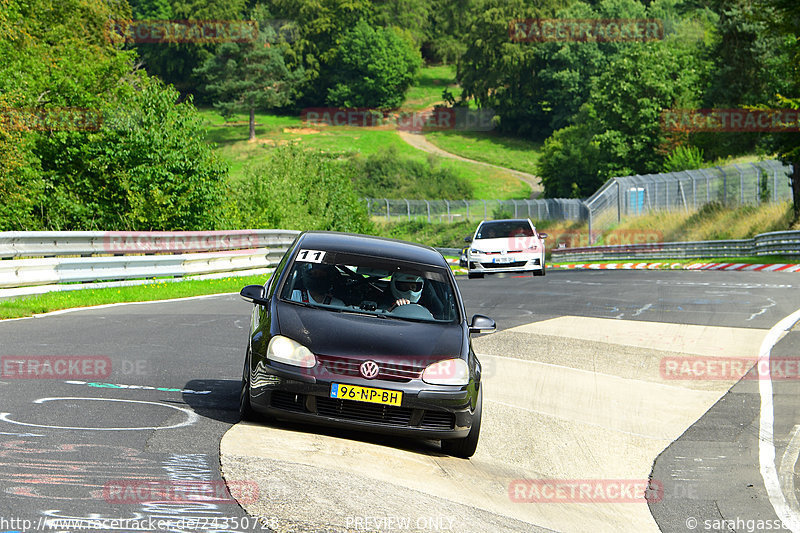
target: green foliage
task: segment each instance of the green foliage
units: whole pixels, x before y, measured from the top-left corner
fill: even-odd
[[[404,158],[398,152],[394,146],[354,162],[355,186],[359,195],[363,197],[381,198],[436,199],[463,199],[472,197],[472,188],[469,182],[455,174],[452,169],[439,166],[439,159],[432,156],[424,163],[417,160]]]
[[[291,20],[296,30],[296,39],[291,43],[287,64],[291,70],[302,67],[306,74],[305,82],[298,91],[301,107],[322,105],[327,95],[327,91],[330,86],[329,77],[334,74],[328,66],[337,52],[338,44],[345,33],[356,26],[361,19],[369,20],[372,13],[372,5],[369,0],[268,0],[266,5],[275,18]]]
[[[590,196],[604,181],[598,176],[600,153],[597,143],[592,141],[592,131],[584,122],[557,131],[545,141],[537,166],[538,172],[545,190],[545,196],[552,198],[580,198]]]
[[[202,65],[215,52],[216,44],[189,42],[191,43],[143,43],[131,45],[137,52],[147,72],[158,77],[167,83],[172,84],[184,94],[192,92],[204,99],[203,82],[194,70]],[[246,0],[139,0],[131,4],[144,20],[208,20],[221,21],[242,20]]]
[[[663,170],[665,172],[679,172],[685,170],[704,168],[707,164],[704,159],[702,150],[694,146],[679,145],[667,156]]]
[[[211,229],[220,226],[226,170],[205,142],[202,121],[190,101],[176,105],[179,94],[156,79],[141,78],[121,88],[120,93],[103,108],[105,120],[98,132],[57,132],[39,139],[37,151],[41,156],[49,200],[40,208],[44,226],[62,229],[87,229],[168,230]]]
[[[372,0],[374,7],[374,22],[381,27],[391,27],[407,31],[417,50],[427,40],[430,29],[430,17],[434,14],[440,12],[442,7],[439,3],[435,4],[427,0]]]
[[[294,72],[289,71],[284,62],[284,47],[270,44],[277,41],[275,32],[268,23],[269,13],[260,5],[252,11],[252,19],[259,23],[259,34],[255,41],[243,43],[225,43],[219,46],[215,55],[207,59],[203,66],[194,71],[207,82],[206,89],[214,98],[214,107],[221,111],[223,116],[229,117],[238,112],[245,111],[250,113],[250,139],[255,138],[255,128],[254,113],[258,110],[268,110],[286,106],[291,100],[292,92],[301,81],[303,77],[302,69]]]
[[[330,230],[361,233],[368,233],[372,228],[364,203],[359,200],[352,186],[352,169],[341,162],[333,160],[319,153],[307,152],[296,146],[279,147],[267,161],[248,170],[244,178],[235,188],[240,227],[255,228],[273,228],[307,230]]]
[[[328,81],[330,85],[326,99],[328,104],[339,107],[349,107],[389,109],[399,107],[403,101],[406,91],[413,81],[421,65],[421,59],[418,51],[414,50],[412,43],[405,40],[392,29],[374,28],[362,19],[358,24],[343,36],[335,54],[329,64],[331,75]]]

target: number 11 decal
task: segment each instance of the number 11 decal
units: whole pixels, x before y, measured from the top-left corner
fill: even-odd
[[[316,250],[300,250],[295,261],[316,263],[321,263],[325,256],[325,252]]]

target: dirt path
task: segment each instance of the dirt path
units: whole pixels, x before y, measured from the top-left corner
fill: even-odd
[[[413,147],[426,152],[443,157],[502,170],[508,172],[527,184],[532,188],[531,199],[535,199],[544,191],[538,176],[500,166],[470,159],[445,151],[428,141],[423,134],[404,131],[398,131],[398,133],[403,140]]]

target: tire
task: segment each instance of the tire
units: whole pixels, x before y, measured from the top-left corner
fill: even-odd
[[[472,421],[472,426],[469,433],[466,437],[457,439],[445,439],[441,441],[442,451],[447,454],[453,456],[467,459],[473,455],[476,451],[480,432],[482,408],[482,385],[479,389],[478,398]]]
[[[533,271],[533,275],[536,276],[545,276],[546,274],[546,266],[543,262],[541,270],[537,270]]]
[[[484,274],[483,273],[469,272],[468,273],[468,279],[484,278]]]
[[[239,408],[240,420],[245,421],[254,421],[256,418],[256,414],[250,402],[249,364],[250,356],[250,349],[248,348],[244,363],[242,380],[239,397]]]

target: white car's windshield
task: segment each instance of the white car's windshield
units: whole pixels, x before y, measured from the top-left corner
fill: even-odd
[[[499,221],[497,222],[484,222],[479,228],[475,238],[480,239],[506,238],[524,236],[534,236],[534,231],[527,222],[517,221]]]
[[[449,276],[445,268],[344,253],[300,250],[287,276],[280,293],[281,300],[335,311],[374,315],[380,317],[453,323],[459,320],[457,302]]]

